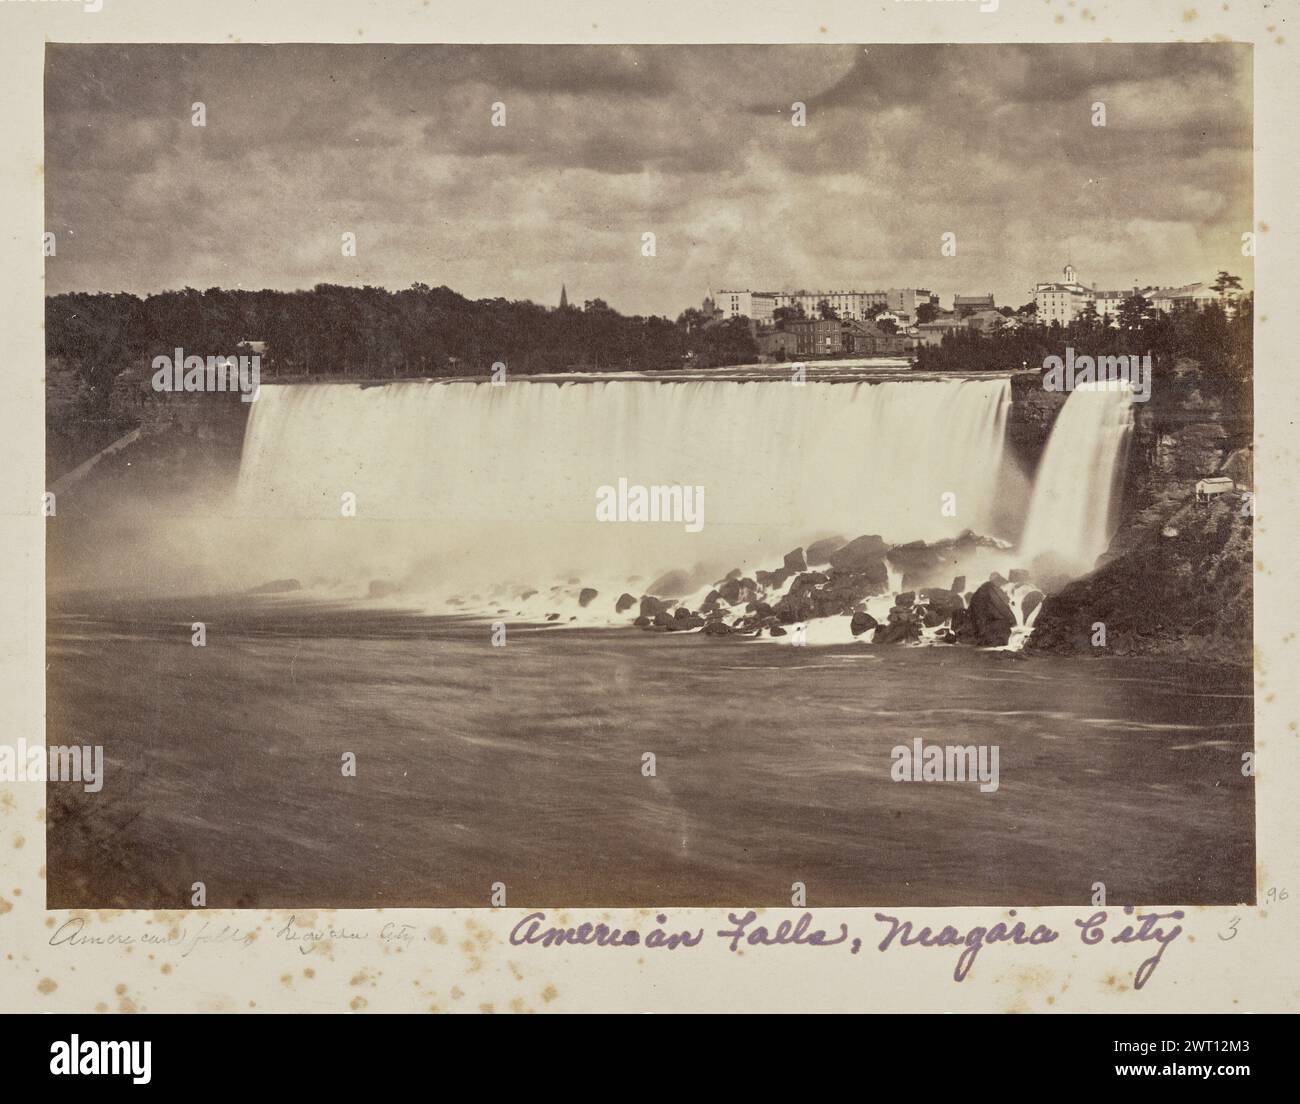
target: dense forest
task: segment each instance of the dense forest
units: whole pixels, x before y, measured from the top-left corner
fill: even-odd
[[[527,301],[469,300],[448,288],[417,284],[403,290],[321,284],[309,291],[183,290],[152,295],[68,293],[46,299],[47,351],[104,402],[114,377],[127,368],[146,368],[154,355],[169,354],[176,346],[203,356],[232,354],[240,341],[264,341],[262,376],[388,378],[484,374],[497,362],[504,362],[511,373],[529,374],[578,370],[662,370],[689,365],[706,367],[757,360],[757,345],[744,321],[707,325],[699,311],[687,311],[677,319],[622,315],[597,298],[578,307],[548,308]]]

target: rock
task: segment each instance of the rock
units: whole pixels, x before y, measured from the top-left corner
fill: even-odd
[[[636,605],[638,600],[630,594],[625,592],[616,600],[616,613],[622,613]]]
[[[673,615],[675,620],[679,621],[683,621],[693,616],[692,611],[683,606],[676,609]]]
[[[878,623],[874,617],[864,611],[858,611],[853,614],[850,624],[850,629],[853,636],[857,637],[868,631],[877,627]]]
[[[965,591],[966,581],[966,576],[962,575],[954,578],[950,590],[955,593],[960,594]]]
[[[939,588],[923,588],[921,594],[929,603],[930,607],[949,617],[957,611],[965,609],[965,604],[961,594]]]
[[[668,572],[657,579],[647,588],[647,592],[655,595],[669,597],[681,597],[688,593],[691,588],[690,576],[684,570],[674,570]]]
[[[769,636],[775,637],[781,637],[787,635],[786,630],[779,625],[773,625],[768,628]]]
[[[959,640],[965,638],[971,631],[971,621],[968,609],[964,607],[952,613],[950,621],[950,628]]]
[[[650,618],[646,616],[639,616],[632,622],[636,627],[647,628],[651,626],[652,622]]]
[[[829,555],[827,560],[836,571],[853,572],[868,571],[883,563],[884,555],[887,547],[882,539],[875,535],[864,535],[855,539]]]
[[[895,600],[896,607],[911,607],[915,602],[915,592],[911,591],[905,591],[898,594]]]
[[[706,635],[727,635],[731,634],[733,630],[723,620],[710,620],[704,624],[703,633]]]
[[[949,615],[931,605],[916,607],[923,623],[926,628],[936,628],[948,621]]]
[[[804,551],[802,547],[798,547],[785,555],[783,563],[783,568],[786,573],[796,573],[806,571],[808,566],[804,556]]]
[[[781,588],[785,582],[793,573],[783,569],[775,572],[760,570],[756,572],[756,581],[759,586],[767,590],[776,590]]]
[[[981,646],[1003,646],[1008,642],[1015,619],[1006,597],[998,586],[991,581],[983,584],[974,592],[969,609],[970,620],[969,624],[971,640]]]
[[[644,617],[653,618],[661,611],[672,604],[650,595],[644,595],[640,601],[640,614]]]
[[[381,598],[393,595],[399,592],[400,588],[394,583],[388,580],[371,580],[368,587],[368,596],[372,598]]]
[[[272,594],[293,592],[301,589],[301,583],[296,579],[278,579],[252,588],[246,592],[251,595],[262,594]],[[371,582],[371,587],[375,587],[375,582]],[[371,597],[378,596],[372,593]]]
[[[1004,586],[1007,584],[1008,580],[999,573],[994,572],[990,574],[988,582],[998,587]]]
[[[675,631],[689,631],[703,627],[707,627],[708,622],[702,617],[697,614],[687,611],[687,616],[683,618],[677,618],[673,627]]]
[[[583,588],[579,594],[578,599],[580,607],[584,608],[593,600],[598,596],[598,592],[592,588]]]
[[[830,558],[832,554],[845,546],[846,540],[841,536],[817,541],[809,546],[806,553],[806,561],[809,566],[817,566],[831,563]]]
[[[547,615],[546,620],[549,621],[557,621],[560,617],[559,613],[554,612]]]
[[[1013,584],[1028,584],[1030,580],[1029,570],[1021,568],[1014,568],[1009,571],[1009,582]]]
[[[663,628],[671,628],[674,624],[674,618],[664,609],[659,609],[653,616],[653,623],[657,626]]]
[[[873,639],[873,643],[884,644],[903,644],[920,639],[919,626],[909,621],[877,626]]]

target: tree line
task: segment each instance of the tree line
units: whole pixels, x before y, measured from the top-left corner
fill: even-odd
[[[1223,273],[1214,287],[1221,299],[1197,310],[1159,311],[1142,295],[1132,295],[1123,302],[1114,326],[1090,305],[1075,319],[1064,326],[1055,320],[1048,326],[1036,320],[1033,302],[1016,311],[1017,327],[1003,326],[984,333],[961,328],[944,337],[940,345],[918,348],[916,367],[923,370],[970,371],[1032,368],[1042,371],[1047,356],[1063,357],[1068,346],[1079,356],[1151,355],[1154,376],[1171,371],[1180,359],[1196,361],[1205,387],[1243,412],[1250,411],[1253,368],[1253,293],[1232,297],[1233,284],[1222,287]]]
[[[746,319],[717,322],[696,311],[686,311],[675,320],[659,316],[625,316],[597,298],[576,307],[555,308],[501,298],[470,300],[448,288],[417,283],[403,290],[322,284],[306,291],[186,289],[144,296],[125,293],[68,293],[46,297],[46,354],[75,376],[93,415],[105,412],[114,379],[127,368],[147,370],[153,357],[183,347],[187,354],[228,355],[243,341],[263,341],[262,378],[387,378],[485,375],[500,361],[514,374],[625,370],[658,371],[688,366],[711,367],[757,360],[758,348]]]

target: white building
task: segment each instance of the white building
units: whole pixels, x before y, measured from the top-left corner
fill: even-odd
[[[1047,325],[1056,322],[1063,326],[1077,318],[1084,310],[1088,303],[1095,300],[1096,292],[1080,283],[1072,266],[1068,265],[1064,268],[1062,281],[1036,284],[1033,291],[1037,312],[1037,321]]]
[[[843,290],[809,290],[805,289],[782,291],[722,290],[712,297],[725,318],[744,316],[766,325],[772,323],[774,309],[800,307],[808,319],[820,319],[820,304],[827,303],[841,319],[864,321],[872,308],[880,307],[890,310],[903,322],[915,322],[917,308],[924,303],[937,303],[937,297],[925,289],[891,288],[877,291]]]

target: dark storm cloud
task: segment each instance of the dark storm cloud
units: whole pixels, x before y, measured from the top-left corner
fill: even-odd
[[[563,280],[578,299],[601,297],[628,311],[678,312],[711,285],[926,285],[945,292],[994,290],[1000,301],[1023,302],[1030,282],[1054,275],[1066,259],[1097,283],[1206,278],[1217,267],[1243,268],[1235,245],[1250,224],[1250,60],[1244,46],[1080,46],[50,46],[47,59],[47,227],[59,234],[60,250],[47,266],[47,287],[148,290],[180,286],[308,286],[319,281],[448,284],[469,294],[554,299]],[[640,257],[640,235],[650,229],[658,236],[658,257]],[[958,234],[958,257],[939,258],[939,235]],[[340,256],[343,231],[358,235],[358,257]],[[1091,103],[1107,103],[1107,127],[1091,126]],[[806,128],[789,122],[794,101],[809,105]],[[205,103],[208,126],[191,127],[191,103]],[[489,125],[496,102],[506,104],[507,126]]]

